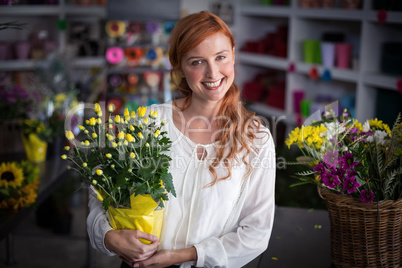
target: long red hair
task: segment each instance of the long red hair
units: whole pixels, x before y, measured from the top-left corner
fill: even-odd
[[[221,104],[218,115],[224,118],[217,121],[218,126],[221,131],[216,137],[217,150],[216,157],[210,165],[209,170],[213,174],[214,180],[206,186],[212,186],[218,181],[228,179],[231,175],[231,170],[235,161],[240,161],[237,156],[241,151],[246,150],[241,160],[248,168],[248,175],[251,170],[251,166],[247,163],[246,158],[250,152],[253,141],[256,137],[255,133],[260,129],[261,121],[254,113],[246,110],[240,99],[240,91],[237,85],[233,83],[226,94]],[[177,80],[178,74],[182,72],[181,62],[184,55],[197,46],[208,37],[217,33],[221,33],[228,37],[234,50],[235,44],[234,37],[225,23],[217,16],[207,11],[201,11],[201,12],[188,15],[180,20],[173,30],[171,37],[171,43],[169,51],[169,58],[172,66],[171,73],[172,81],[177,82],[178,91],[185,99],[184,106],[180,108],[183,111],[189,107],[191,103],[192,90],[187,83],[186,79]],[[215,168],[221,163],[226,167],[227,171],[226,177],[218,178]],[[230,145],[228,151],[225,145]]]

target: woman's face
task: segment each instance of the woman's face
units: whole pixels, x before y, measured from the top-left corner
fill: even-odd
[[[186,79],[189,86],[193,90],[192,98],[193,100],[208,101],[212,101],[214,102],[222,100],[228,90],[234,81],[234,49],[231,45],[230,39],[221,33],[217,33],[207,38],[196,47],[185,54],[182,60],[182,68],[183,74]]]

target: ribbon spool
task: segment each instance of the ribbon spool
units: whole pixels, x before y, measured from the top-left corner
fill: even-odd
[[[156,47],[154,48],[150,48],[146,53],[145,57],[149,65],[154,65],[158,64],[161,60],[163,56],[163,51],[161,47]]]
[[[108,36],[112,38],[116,38],[122,36],[126,31],[126,23],[122,21],[108,21],[105,26],[106,34],[107,32]]]
[[[152,35],[157,33],[160,29],[159,23],[155,22],[148,22],[145,27],[147,32]]]
[[[109,85],[115,88],[119,87],[122,83],[122,77],[121,79],[120,75],[111,75],[109,78]]]
[[[151,87],[155,87],[159,85],[161,78],[160,79],[160,74],[156,72],[146,72],[143,74],[144,78],[146,84]]]
[[[141,24],[137,22],[129,22],[129,23],[126,30],[127,34],[127,38],[126,41],[127,45],[131,45],[135,43],[138,37],[141,32]]]
[[[128,73],[127,80],[128,84],[131,85],[137,85],[139,80],[139,78],[137,74],[131,73],[129,75]]]
[[[170,22],[165,22],[164,25],[164,30],[165,34],[170,35],[173,30],[173,29],[175,26],[175,22],[168,21]]]
[[[124,58],[124,52],[122,48],[118,47],[111,47],[106,50],[106,59],[109,63],[113,64],[117,64],[121,62]]]
[[[139,47],[128,47],[130,48],[125,48],[125,52],[126,60],[128,66],[134,66],[138,65],[142,55],[142,49]]]

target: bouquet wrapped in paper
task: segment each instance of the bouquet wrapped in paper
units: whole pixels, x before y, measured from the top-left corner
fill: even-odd
[[[94,109],[96,116],[86,120],[86,126],[79,126],[80,132],[77,137],[70,131],[66,131],[66,137],[70,142],[70,146],[66,146],[67,154],[63,154],[61,158],[72,161],[70,168],[75,170],[81,175],[82,181],[96,190],[98,199],[102,202],[110,223],[114,229],[134,229],[159,236],[163,219],[164,202],[168,200],[168,193],[176,195],[173,184],[171,175],[168,170],[171,158],[164,153],[170,150],[171,142],[166,132],[161,130],[165,121],[157,121],[158,113],[152,110],[146,117],[146,107],[139,107],[137,112],[126,109],[123,115],[113,115],[113,106],[108,107],[108,118],[106,119],[99,104],[95,104]]]

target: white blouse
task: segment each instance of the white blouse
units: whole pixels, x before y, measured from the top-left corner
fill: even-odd
[[[180,265],[181,268],[194,266],[199,267],[242,267],[267,249],[272,230],[275,209],[274,194],[276,167],[274,142],[268,129],[263,126],[261,130],[266,132],[258,135],[259,139],[255,139],[253,149],[247,157],[247,161],[253,168],[246,178],[247,168],[241,160],[234,163],[231,177],[210,187],[203,187],[214,179],[208,168],[215,155],[215,144],[196,144],[183,134],[184,130],[180,131],[173,123],[172,108],[172,102],[159,105],[153,105],[148,108],[148,112],[153,110],[158,112],[158,120],[166,120],[165,129],[173,144],[168,154],[172,159],[169,171],[172,175],[177,197],[169,194],[169,200],[165,206],[164,218],[160,240],[159,250],[166,249],[175,250],[195,246],[197,253],[197,262],[187,262]],[[96,195],[90,189],[89,208],[90,212],[87,219],[87,229],[92,246],[108,256],[116,255],[104,247],[104,235],[111,229],[101,202],[96,199]],[[219,165],[215,168],[219,178],[227,173],[226,167]],[[196,155],[199,147],[204,149],[202,160]]]

